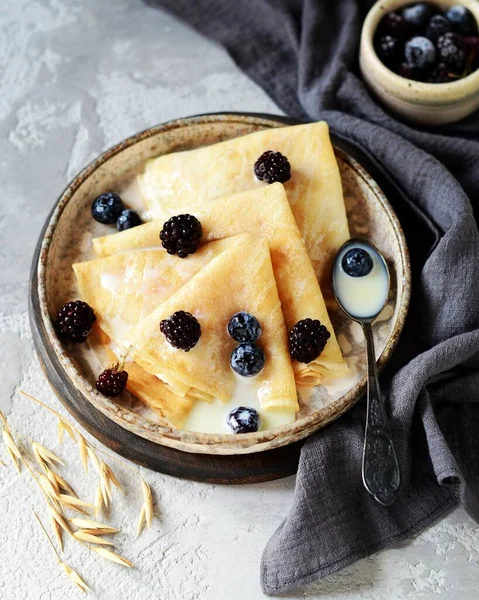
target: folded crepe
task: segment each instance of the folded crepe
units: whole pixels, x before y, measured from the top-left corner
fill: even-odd
[[[196,401],[193,397],[189,396],[182,397],[174,393],[166,384],[156,377],[148,373],[137,364],[127,359],[123,367],[128,373],[127,389],[157,414],[162,423],[180,428],[185,420]],[[118,362],[120,358],[119,353],[123,354],[126,350],[115,345],[107,334],[96,323],[88,337],[88,344],[97,357],[102,366],[110,366]]]
[[[262,327],[262,334],[257,343],[265,354],[265,366],[255,379],[259,401],[263,409],[298,409],[297,392],[287,342],[287,335],[273,271],[268,245],[265,240],[245,234],[237,237],[232,246],[213,259],[187,283],[143,320],[124,337],[123,344],[130,346],[130,354],[137,364],[169,385],[174,392],[180,395],[190,394],[205,401],[216,399],[225,402],[232,397],[236,383],[236,377],[229,364],[231,354],[237,343],[228,336],[227,323],[236,312],[245,311],[255,315]],[[198,320],[201,327],[201,336],[196,346],[187,352],[175,348],[169,344],[159,327],[160,322],[180,310],[191,312]]]
[[[196,214],[210,199],[269,185],[256,179],[253,170],[254,164],[263,152],[269,150],[278,151],[287,157],[291,166],[291,179],[285,183],[288,199],[317,276],[324,290],[329,290],[329,274],[333,258],[339,248],[350,237],[343,196],[340,174],[330,139],[328,125],[324,122],[268,129],[202,148],[165,155],[148,161],[144,173],[137,178],[143,199],[153,219],[163,218],[186,212]]]
[[[325,304],[320,288],[282,185],[276,183],[269,186],[210,201],[195,210],[195,216],[202,222],[203,240],[216,240],[244,232],[265,238],[268,242],[277,286],[286,325],[289,332],[300,319],[310,318],[319,320],[330,330],[331,336],[320,356],[309,364],[292,361],[298,385],[317,385],[323,381],[347,373],[347,367],[340,350]],[[94,251],[100,256],[133,248],[150,247],[160,243],[159,234],[164,223],[159,220],[116,234],[93,240]]]
[[[168,254],[163,249],[126,252],[105,258],[78,263],[73,265],[81,296],[94,310],[101,328],[111,338],[116,341],[120,340],[127,331],[148,315],[158,306],[195,275],[203,267],[232,244],[231,240],[226,239],[204,245],[186,260]]]

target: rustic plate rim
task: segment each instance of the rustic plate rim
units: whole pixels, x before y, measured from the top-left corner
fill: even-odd
[[[39,329],[43,344],[52,347],[62,367],[61,378],[85,396],[85,392],[93,392],[92,397],[86,395],[86,400],[117,424],[132,432],[125,419],[114,419],[104,405],[115,402],[102,399],[102,403],[94,401],[96,392],[75,366],[78,376],[85,384],[83,390],[77,386],[68,372],[65,363],[74,364],[64,350],[53,329],[48,310],[45,277],[48,252],[56,227],[70,199],[80,186],[100,167],[118,153],[152,136],[196,124],[216,123],[220,120],[229,123],[246,122],[272,128],[279,125],[295,124],[299,122],[286,117],[257,113],[224,112],[199,115],[177,119],[148,128],[127,138],[103,152],[82,170],[66,187],[53,206],[39,237],[40,250],[38,263],[31,268],[37,268],[37,290],[43,327]],[[134,433],[155,443],[194,453],[223,454],[247,454],[287,445],[306,437],[342,415],[358,401],[364,391],[366,380],[365,376],[339,399],[327,406],[290,424],[271,430],[241,436],[241,446],[236,448],[221,447],[225,443],[231,446],[231,434],[203,434],[165,427],[158,426],[154,435],[150,437],[147,425],[151,421],[137,414],[137,422],[144,426],[142,434],[135,429]],[[397,241],[401,259],[403,291],[395,326],[378,361],[379,368],[383,368],[389,359],[397,343],[406,319],[411,290],[411,272],[406,240],[397,215],[376,181],[360,163],[336,145],[335,150],[340,156],[373,191],[392,225]],[[178,432],[186,441],[177,438]],[[176,437],[170,436],[173,429]]]

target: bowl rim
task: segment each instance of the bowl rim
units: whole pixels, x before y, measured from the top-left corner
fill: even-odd
[[[58,223],[69,201],[82,184],[110,159],[119,153],[150,137],[190,125],[224,122],[256,125],[263,128],[273,128],[298,122],[293,120],[274,115],[224,112],[200,115],[177,119],[151,127],[129,137],[102,153],[81,171],[67,186],[54,205],[39,239],[40,250],[37,266],[37,289],[42,327],[39,331],[48,338],[42,341],[51,346],[62,367],[61,379],[66,379],[96,408],[116,423],[131,431],[126,419],[111,419],[118,409],[114,401],[100,395],[85,378],[73,360],[64,349],[54,329],[48,308],[46,275],[49,249]],[[161,424],[154,423],[141,415],[136,415],[137,422],[142,428],[141,433],[135,429],[134,433],[159,444],[168,446],[188,452],[214,454],[241,454],[257,452],[290,444],[306,437],[343,414],[359,400],[366,386],[366,375],[340,398],[323,408],[292,423],[270,430],[242,435],[239,447],[231,448],[233,440],[231,434],[207,434],[183,430]],[[336,146],[335,151],[374,192],[392,225],[397,241],[402,268],[403,291],[399,313],[386,345],[377,362],[379,369],[383,368],[389,359],[401,334],[407,314],[411,291],[411,270],[406,240],[398,219],[392,207],[377,183],[357,161]],[[73,372],[81,384],[74,380],[68,371]],[[149,434],[153,423],[155,434]]]
[[[438,84],[419,82],[402,77],[385,66],[379,58],[374,48],[373,41],[377,26],[384,15],[396,9],[405,7],[415,3],[410,0],[379,0],[370,9],[364,21],[361,32],[360,47],[360,62],[371,61],[371,66],[376,72],[383,85],[390,87],[392,93],[404,100],[409,101],[417,105],[439,105],[450,104],[473,97],[479,93],[479,68],[466,77],[453,82]],[[461,0],[461,4],[469,8],[474,15],[479,28],[479,2],[475,0]],[[447,6],[457,4],[457,0],[433,0],[430,4],[441,4]]]

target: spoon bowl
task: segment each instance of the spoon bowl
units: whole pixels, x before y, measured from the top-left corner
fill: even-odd
[[[338,252],[333,263],[332,276],[334,296],[339,306],[348,317],[359,323],[372,323],[382,311],[387,302],[390,288],[390,274],[386,260],[375,246],[366,240],[359,238],[353,238],[345,243]],[[369,273],[363,276],[349,276],[345,270],[343,265],[346,255],[356,249],[363,250],[368,253],[372,261],[372,267]]]

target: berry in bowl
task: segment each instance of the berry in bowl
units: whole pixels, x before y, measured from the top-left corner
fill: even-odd
[[[432,125],[453,122],[465,117],[479,107],[479,3],[475,0],[463,0],[460,5],[450,0],[439,0],[433,3],[408,3],[401,0],[383,0],[374,5],[364,22],[360,50],[360,65],[363,76],[369,86],[390,111],[414,123]]]

